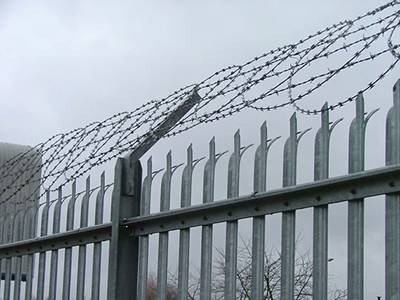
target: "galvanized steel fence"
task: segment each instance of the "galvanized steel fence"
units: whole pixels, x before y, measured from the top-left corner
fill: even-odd
[[[253,194],[241,196],[239,192],[241,157],[251,145],[242,147],[239,130],[234,134],[234,147],[229,159],[227,183],[227,200],[214,201],[216,163],[225,153],[216,153],[214,137],[209,144],[209,153],[204,167],[202,204],[192,205],[192,172],[203,158],[194,159],[191,144],[187,150],[187,156],[181,179],[181,208],[171,210],[171,180],[178,167],[172,164],[172,152],[168,153],[161,183],[160,211],[154,214],[150,210],[153,178],[161,171],[153,171],[151,157],[147,162],[146,176],[143,181],[140,157],[158,140],[150,137],[143,147],[116,162],[114,184],[106,185],[104,172],[100,178],[100,186],[93,189],[88,177],[84,193],[78,193],[74,182],[70,195],[64,196],[65,189],[59,189],[57,198],[53,201],[49,192],[44,202],[9,216],[1,225],[2,243],[0,249],[1,269],[5,276],[0,287],[4,299],[101,299],[147,299],[149,272],[149,236],[158,233],[157,299],[167,299],[169,232],[179,230],[179,244],[177,288],[178,299],[188,299],[191,228],[201,227],[199,299],[212,299],[213,225],[226,222],[224,299],[234,299],[237,295],[238,220],[252,217],[252,254],[251,299],[266,299],[264,287],[265,217],[279,212],[282,216],[280,299],[293,299],[295,284],[296,210],[313,207],[313,266],[312,299],[328,299],[328,213],[330,204],[348,201],[348,285],[348,299],[364,299],[364,204],[368,197],[386,194],[385,237],[385,265],[386,299],[400,299],[400,80],[393,88],[393,106],[387,115],[386,128],[386,167],[364,171],[365,135],[368,121],[375,112],[365,115],[362,93],[356,99],[356,115],[350,126],[348,175],[329,179],[329,151],[330,137],[335,127],[341,120],[330,122],[328,104],[322,108],[321,125],[315,137],[314,183],[296,184],[297,149],[302,136],[310,130],[298,131],[296,113],[290,119],[290,133],[284,145],[283,188],[267,191],[267,161],[268,151],[277,138],[269,138],[265,122],[260,129],[260,140],[255,153],[254,162]],[[172,128],[186,112],[188,107],[162,124],[163,128]],[[112,208],[111,215],[103,208],[107,204]],[[108,201],[107,193],[112,191],[112,200]],[[35,233],[37,238],[29,238]]]

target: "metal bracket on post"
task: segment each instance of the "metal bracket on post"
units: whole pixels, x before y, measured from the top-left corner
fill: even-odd
[[[133,151],[129,153],[123,158],[118,158],[115,169],[114,189],[112,199],[112,236],[110,244],[109,261],[108,299],[112,300],[121,299],[136,299],[137,293],[138,254],[139,244],[139,240],[137,236],[132,237],[123,223],[125,219],[140,215],[140,200],[142,176],[142,167],[140,162],[140,158],[181,120],[187,113],[191,109],[199,102],[200,97],[195,89],[192,94],[180,105],[173,111],[154,129],[150,132],[146,133],[144,139]]]
[[[195,88],[191,95],[180,105],[173,111],[154,129],[145,134],[146,136],[142,142],[136,148],[136,149],[127,154],[126,158],[129,158],[131,161],[138,160],[157,142],[177,124],[186,114],[189,111],[199,102],[201,98]]]

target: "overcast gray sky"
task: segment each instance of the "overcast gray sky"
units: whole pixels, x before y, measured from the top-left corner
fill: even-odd
[[[344,19],[349,19],[386,2],[369,0],[303,1],[193,1],[56,1],[0,1],[0,92],[1,114],[0,141],[34,145],[57,133],[66,131],[107,117],[121,111],[128,111],[151,99],[162,97],[182,86],[199,81],[224,66],[242,62],[276,47],[294,42],[310,33]],[[232,149],[233,134],[237,128],[241,129],[243,143],[258,143],[258,129],[264,119],[268,121],[270,135],[288,137],[288,118],[293,110],[287,109],[274,113],[245,112],[228,120],[197,128],[172,139],[162,141],[151,151],[156,169],[164,165],[164,155],[172,147],[175,162],[184,162],[186,146],[193,141],[195,156],[207,155],[207,144],[212,135],[216,136],[218,150]],[[383,265],[384,261],[383,242],[383,203],[381,198],[366,205],[366,297],[371,300],[377,295],[383,295]],[[396,79],[397,69],[375,90],[366,96],[366,111],[381,106],[381,110],[371,122],[367,131],[367,168],[384,166],[384,122],[386,113],[392,102],[391,88]],[[345,288],[346,244],[346,205],[331,210],[330,225],[330,256],[336,258],[329,266],[333,283]],[[347,170],[347,150],[348,126],[354,114],[354,108],[350,106],[332,113],[332,118],[345,117],[344,121],[333,135],[331,158],[332,168],[331,175],[345,174]],[[299,128],[314,127],[313,131],[300,143],[298,174],[300,183],[313,179],[313,143],[315,133],[319,126],[318,117],[299,116]],[[281,187],[283,140],[271,150],[268,173],[268,186],[274,188]],[[318,108],[326,100],[334,99],[341,90],[351,89],[352,82],[358,82],[376,69],[376,65],[355,76],[345,79],[344,84],[324,90],[320,99],[312,99]],[[311,249],[312,215],[310,210],[299,214],[298,229],[303,238],[304,250]],[[267,241],[268,247],[279,247],[279,216],[268,218]],[[242,193],[251,191],[252,151],[242,160]],[[216,199],[224,199],[226,192],[226,172],[227,158],[221,162],[217,175]],[[194,173],[193,203],[201,202],[201,180],[203,165]],[[172,207],[179,207],[179,171],[174,180]],[[152,211],[158,210],[159,180],[156,180]],[[192,242],[194,249],[198,248],[200,241],[198,230]],[[170,249],[172,263],[176,258],[177,246]],[[250,232],[251,227],[243,225],[240,232],[245,235]],[[199,259],[195,257],[192,262],[194,271],[198,267]]]
[[[144,3],[127,1],[110,2],[104,1],[34,1],[2,1],[0,9],[0,37],[2,41],[0,60],[3,72],[0,78],[0,94],[4,121],[1,127],[2,140],[12,142],[34,144],[55,133],[65,131],[95,120],[103,119],[113,113],[132,109],[147,100],[162,96],[183,85],[197,81],[228,64],[239,63],[263,52],[294,41],[312,32],[345,18],[350,18],[383,3],[382,1],[343,1],[324,2],[318,1],[255,1],[251,3],[221,1],[217,4],[210,1],[200,3],[172,1],[148,1]],[[27,124],[34,124],[28,134],[26,130]]]

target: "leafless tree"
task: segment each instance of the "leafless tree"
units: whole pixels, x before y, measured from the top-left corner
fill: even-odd
[[[264,258],[264,299],[269,300],[273,300],[280,299],[281,261],[280,251],[266,251]],[[237,279],[237,287],[236,298],[240,300],[247,300],[251,299],[251,287],[252,277],[251,264],[252,254],[250,242],[242,241],[242,246],[238,248]],[[312,299],[312,262],[310,252],[304,253],[297,253],[295,261],[295,300],[305,300]],[[216,249],[216,260],[214,265],[212,299],[217,300],[224,299],[224,282],[225,256],[223,250]],[[192,300],[199,299],[199,291],[200,283],[198,274],[192,276],[189,288],[188,299]],[[167,299],[172,300],[177,299],[177,278],[176,274],[169,274],[170,281],[168,286]],[[343,300],[347,299],[347,291],[340,289],[330,289],[329,294],[329,300]],[[156,293],[156,280],[151,276],[148,286],[148,293],[147,300],[155,299]]]
[[[264,299],[271,300],[280,299],[281,263],[281,256],[279,251],[265,251],[264,260]],[[251,242],[242,240],[242,245],[238,250],[237,275],[237,299],[243,300],[247,299],[251,299],[251,292],[252,272],[251,268],[252,260]],[[295,261],[295,295],[294,299],[301,300],[312,299],[312,261],[310,252],[304,253],[297,253]],[[225,256],[223,251],[217,249],[217,257],[215,267],[213,294],[215,299],[224,299],[224,285]],[[329,290],[329,299],[334,300],[342,300],[347,299],[347,294],[346,290],[339,289]]]
[[[157,299],[157,282],[154,276],[150,276],[148,280],[147,286],[146,299],[147,300],[153,300]],[[178,297],[176,284],[175,286],[173,282],[169,282],[167,286],[167,295],[166,299],[169,300],[176,300]]]

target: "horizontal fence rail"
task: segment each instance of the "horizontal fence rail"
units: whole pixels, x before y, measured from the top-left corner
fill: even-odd
[[[61,233],[21,241],[4,245],[0,245],[0,259],[23,255],[33,254],[39,252],[44,252],[52,250],[57,250],[72,247],[88,244],[106,241],[111,239],[111,223],[104,224],[93,226],[86,228],[73,230]]]
[[[391,194],[400,192],[400,167],[387,167],[319,181],[314,183],[303,184],[262,193],[258,193],[226,200],[222,200],[211,203],[176,209],[144,216],[136,217],[127,219],[122,222],[123,226],[131,229],[131,234],[137,236],[182,229],[224,222],[300,209],[319,206],[358,199],[371,197],[384,194]]]

